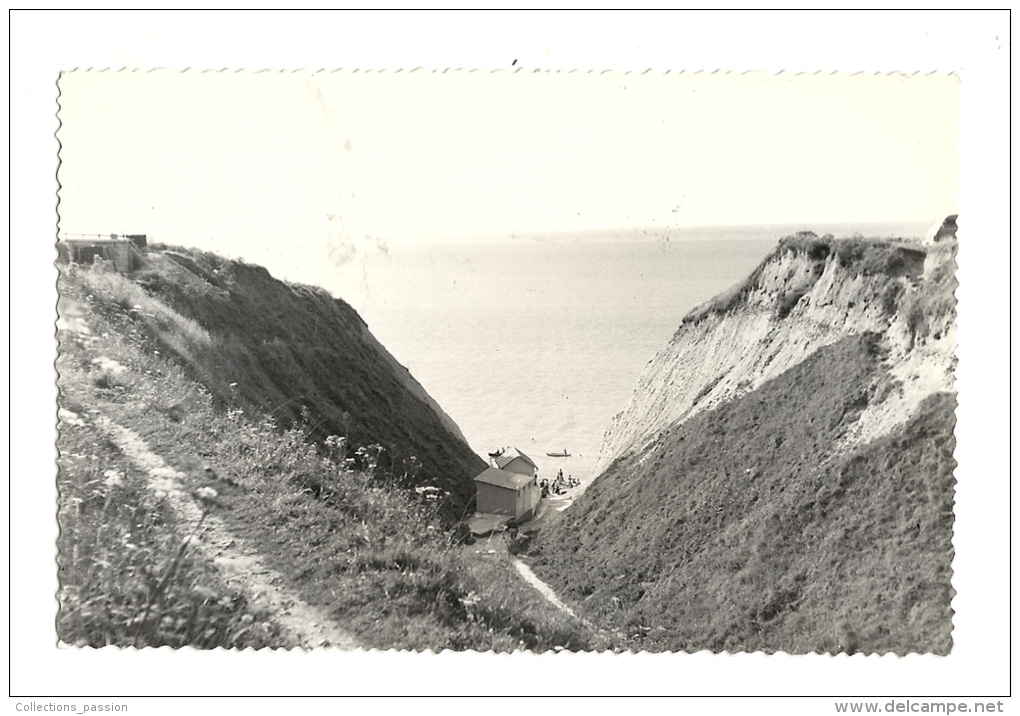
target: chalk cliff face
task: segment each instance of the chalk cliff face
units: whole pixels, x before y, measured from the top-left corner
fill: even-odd
[[[880,402],[867,406],[847,441],[873,440],[907,421],[928,394],[953,390],[955,335],[955,238],[919,242],[836,239],[804,233],[784,239],[745,282],[694,310],[684,320],[669,344],[647,365],[627,407],[610,421],[595,469],[596,476],[622,455],[643,453],[663,431],[680,424],[703,411],[750,392],[798,364],[823,347],[851,334],[880,333],[888,353],[886,363],[899,385]]]

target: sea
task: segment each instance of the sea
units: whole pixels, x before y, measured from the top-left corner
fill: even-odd
[[[783,236],[805,228],[799,226],[719,227],[671,232],[668,238],[647,239],[644,235],[608,234],[478,243],[395,245],[360,253],[338,269],[330,288],[356,309],[382,344],[406,367],[460,427],[470,446],[483,458],[502,447],[515,446],[537,462],[541,475],[552,478],[560,471],[588,484],[607,424],[628,402],[643,367],[666,346],[688,311],[746,278]],[[913,224],[854,226],[837,225],[812,228],[817,234],[920,235],[926,227]],[[548,455],[567,452],[569,458]]]

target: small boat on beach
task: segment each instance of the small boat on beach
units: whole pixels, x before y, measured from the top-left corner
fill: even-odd
[[[572,455],[565,449],[561,452],[546,452],[547,456],[552,457],[564,458],[565,457],[569,457]]]

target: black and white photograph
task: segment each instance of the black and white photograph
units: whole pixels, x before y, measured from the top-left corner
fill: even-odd
[[[967,384],[958,379],[969,333],[958,329],[967,241],[978,243],[962,188],[961,120],[968,98],[966,75],[956,71],[770,71],[760,68],[564,71],[510,56],[503,67],[449,66],[186,69],[160,65],[66,66],[54,78],[52,286],[53,456],[52,634],[62,659],[261,659],[339,659],[344,665],[391,657],[411,671],[464,659],[547,681],[550,692],[596,693],[578,664],[753,659],[767,670],[791,660],[825,670],[850,658],[949,665],[961,643],[967,654],[971,562],[958,563],[958,504],[975,475],[957,449]]]
[[[80,646],[316,647],[498,651],[590,650],[949,653],[952,628],[957,77],[949,76],[774,76],[748,74],[342,73],[254,74],[80,71],[60,76],[59,388],[60,640]]]

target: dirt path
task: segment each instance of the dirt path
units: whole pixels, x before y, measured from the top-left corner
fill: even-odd
[[[144,440],[135,432],[101,416],[96,422],[126,456],[149,475],[149,490],[165,496],[181,521],[184,534],[194,533],[201,522],[201,529],[189,543],[216,565],[228,585],[245,593],[252,605],[269,611],[284,633],[301,648],[332,647],[353,650],[359,646],[354,638],[339,628],[324,611],[305,602],[285,588],[283,576],[267,567],[253,549],[235,536],[214,514],[208,514],[202,522],[202,510],[183,486],[185,475],[167,464],[160,456],[152,452]]]
[[[514,566],[520,575],[532,586],[551,604],[561,610],[576,618],[576,615],[570,607],[561,602],[552,589],[532,572],[532,571],[524,562],[519,559],[513,559]]]

